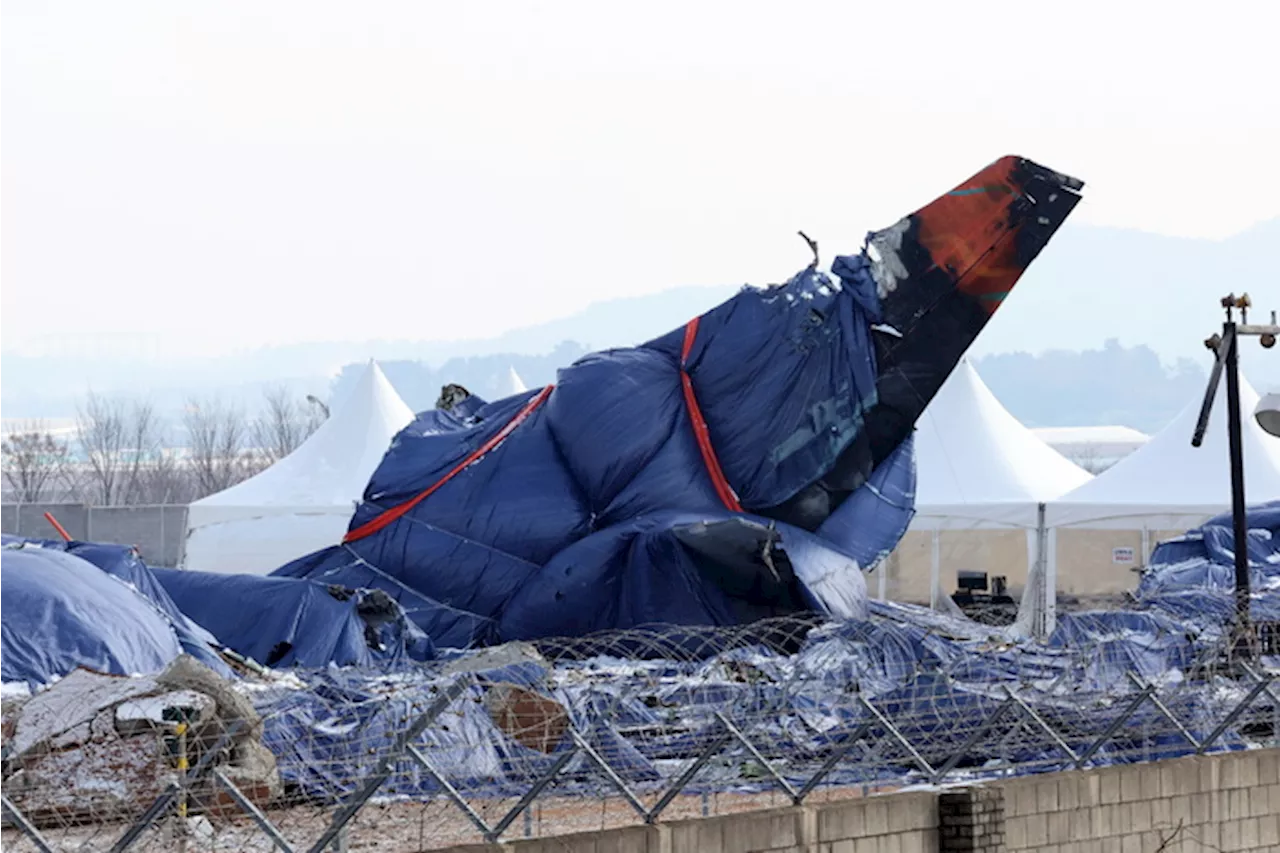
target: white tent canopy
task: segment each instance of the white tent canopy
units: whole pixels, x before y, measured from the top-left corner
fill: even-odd
[[[375,468],[380,463],[393,437],[413,420],[413,414],[372,360],[362,376],[325,422],[291,454],[250,479],[193,503],[188,510],[188,527],[183,564],[187,569],[229,573],[267,573],[293,559],[339,542]]]
[[[525,393],[528,389],[526,385],[513,366],[509,366],[508,373],[504,385],[502,397]]]
[[[1191,447],[1191,440],[1199,415],[1202,399],[1191,400],[1173,422],[1136,451],[1092,480],[1049,504],[1046,523],[1052,527],[1078,527],[1092,529],[1122,529],[1179,530],[1194,527],[1210,516],[1230,509],[1231,501],[1227,430],[1226,377],[1220,382],[1209,423],[1201,448]],[[1253,504],[1280,498],[1280,440],[1264,432],[1252,416],[1260,397],[1242,375],[1240,388],[1246,503]]]
[[[922,415],[915,436],[918,475],[915,529],[970,529],[988,527],[1036,527],[1038,506],[1089,482],[1091,475],[1055,451],[1004,408],[967,360],[961,361]]]

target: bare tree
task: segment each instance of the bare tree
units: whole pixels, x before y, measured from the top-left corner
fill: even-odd
[[[84,496],[87,501],[107,505],[112,505],[118,492],[120,479],[120,457],[124,450],[125,418],[123,401],[109,400],[90,391],[83,405],[77,407],[76,419],[78,438],[87,466],[85,487],[88,493]]]
[[[0,443],[0,456],[3,462],[3,476],[20,501],[28,503],[37,502],[46,497],[48,491],[59,481],[66,470],[69,456],[69,448],[67,442],[57,440],[43,423],[37,421],[23,425],[20,430],[5,437]]]
[[[133,504],[144,502],[145,481],[150,471],[163,458],[164,435],[162,426],[151,404],[147,402],[136,402],[131,406],[125,422],[126,452],[123,462],[124,481],[120,499],[122,503]]]
[[[223,490],[253,474],[260,466],[253,454],[245,448],[250,432],[243,412],[234,406],[225,405],[215,399],[203,401],[189,401],[184,417],[190,452],[190,463],[200,497]]]
[[[162,504],[186,504],[199,497],[194,470],[173,454],[163,450],[141,470],[130,503],[147,505]]]
[[[300,400],[294,398],[283,385],[268,389],[264,394],[264,410],[253,422],[251,432],[253,444],[268,464],[278,461],[291,453],[307,439],[320,425],[324,419],[318,408],[306,405]]]
[[[122,399],[109,399],[91,392],[77,413],[78,440],[87,464],[87,501],[103,505],[121,504],[135,498],[139,482],[147,466],[160,455],[163,439],[159,422],[150,403],[138,400],[129,405]]]

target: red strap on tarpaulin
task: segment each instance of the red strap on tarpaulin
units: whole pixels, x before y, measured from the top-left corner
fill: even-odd
[[[726,507],[735,513],[743,511],[736,494],[728,482],[719,463],[710,438],[709,429],[696,398],[690,376],[687,370],[687,362],[696,338],[700,318],[696,317],[686,324],[681,356],[680,372],[685,401],[692,424],[695,437],[706,468],[718,495]]]
[[[361,526],[350,531],[343,537],[344,544],[364,538],[383,529],[406,514],[458,474],[497,447],[547,399],[555,385],[548,385],[527,403],[502,429],[433,484],[410,499],[381,513]],[[698,447],[717,494],[728,509],[737,512],[743,511],[736,495],[725,476],[712,446],[708,426],[699,406],[687,368],[687,362],[697,334],[700,319],[696,317],[686,324],[681,356],[680,373],[684,397]]]
[[[384,528],[407,513],[461,472],[497,447],[547,399],[555,385],[547,385],[536,395],[499,431],[433,484],[412,498],[379,514],[368,522],[348,532],[343,539],[344,544],[364,538]]]

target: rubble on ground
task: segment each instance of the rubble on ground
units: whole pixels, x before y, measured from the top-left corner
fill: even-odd
[[[136,817],[182,776],[180,757],[191,768],[229,733],[212,763],[253,802],[262,808],[280,796],[282,788],[274,757],[261,743],[262,721],[250,702],[222,678],[185,654],[157,676],[120,677],[80,668],[29,698],[5,703],[4,724],[6,749],[3,772],[5,795],[37,826],[56,826]],[[221,788],[216,789],[208,773],[188,791],[191,808],[216,814],[237,808]],[[187,723],[186,737],[178,737],[178,723]]]

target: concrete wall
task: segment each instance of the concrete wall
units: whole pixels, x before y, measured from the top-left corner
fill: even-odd
[[[477,845],[449,848],[457,853],[505,850],[520,853],[659,853],[728,853],[735,850],[762,853],[930,853],[938,849],[938,796],[930,791],[810,806],[769,810],[589,833],[507,842],[502,845]]]
[[[1053,853],[1182,853],[1186,851],[1280,851],[1280,748],[1118,767],[1026,777],[976,786],[883,795],[869,798],[563,836],[451,848],[458,853],[505,850],[517,853],[826,853],[924,853],[962,851],[977,853],[1019,853],[1026,850]]]
[[[1116,594],[1134,590],[1138,581],[1137,570],[1146,564],[1150,549],[1163,540],[1184,534],[1182,530],[1148,530],[1145,550],[1142,530],[1064,529],[1056,530],[1057,587],[1059,594],[1084,597]],[[943,530],[937,535],[942,594],[955,592],[958,570],[985,571],[989,577],[1004,575],[1015,599],[1026,583],[1029,565],[1028,530]],[[887,561],[867,576],[868,588],[873,596],[878,594],[880,571],[885,573],[886,598],[897,601],[928,604],[930,597],[930,577],[933,548],[933,531],[909,531]],[[1113,563],[1113,548],[1132,548],[1136,560],[1131,566]]]
[[[114,507],[89,507],[78,504],[6,504],[0,510],[0,528],[1,532],[39,538],[59,538],[59,534],[43,517],[44,512],[49,511],[74,539],[137,546],[147,564],[159,566],[176,566],[181,554],[186,525],[186,507],[182,505]]]
[[[989,577],[1005,576],[1010,588],[1016,591],[1025,586],[1029,564],[1028,532],[1020,529],[1000,530],[959,530],[938,532],[939,569],[942,593],[948,595],[956,590],[958,570],[985,571]],[[930,600],[930,584],[934,531],[908,531],[887,562],[886,593],[889,600],[927,604]],[[875,596],[879,588],[878,569],[868,576],[868,588]]]
[[[1005,813],[1004,833],[1007,852],[1050,850],[1059,853],[1182,851],[1280,851],[1280,748],[1217,756],[1180,759],[1148,764],[1024,778],[1002,784]]]

